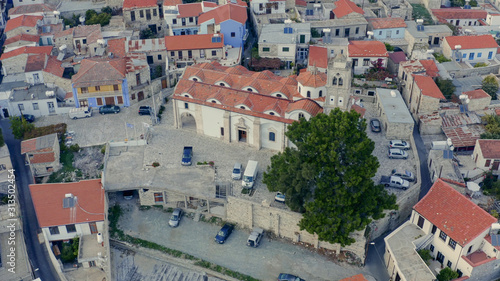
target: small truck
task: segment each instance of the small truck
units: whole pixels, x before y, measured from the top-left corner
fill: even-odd
[[[264,230],[260,228],[256,227],[254,227],[247,241],[247,246],[256,248],[257,247],[258,247],[264,235]]]
[[[386,187],[391,187],[398,188],[404,190],[408,189],[409,187],[409,182],[406,180],[401,179],[400,177],[394,176],[382,176],[380,182],[380,184],[384,185]]]

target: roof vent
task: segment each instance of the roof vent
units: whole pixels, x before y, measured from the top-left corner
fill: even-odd
[[[55,96],[55,95],[54,91],[46,91],[45,93],[47,97],[51,97]]]
[[[392,90],[391,89],[390,95],[391,93],[391,97],[397,97],[397,95],[396,91]]]
[[[33,94],[31,94],[31,99],[34,99],[35,97],[35,95]]]

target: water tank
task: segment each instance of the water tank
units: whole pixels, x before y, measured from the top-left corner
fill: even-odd
[[[97,241],[100,245],[103,241],[102,233],[97,233]]]

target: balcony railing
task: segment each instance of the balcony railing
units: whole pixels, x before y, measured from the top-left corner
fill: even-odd
[[[132,90],[137,90],[142,89],[149,85],[150,83],[149,81],[145,81],[147,82],[138,85],[132,86],[131,87]]]
[[[91,97],[100,97],[115,96],[122,95],[122,92],[118,90],[119,91],[104,91],[90,92],[78,94],[78,97],[88,98]]]

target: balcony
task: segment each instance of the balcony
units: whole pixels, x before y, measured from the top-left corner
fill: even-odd
[[[119,91],[103,91],[91,92],[77,94],[79,98],[84,98],[101,97],[120,96],[122,95],[122,92],[118,90]]]
[[[145,81],[147,82],[137,85],[129,87],[132,89],[130,90],[138,90],[143,89],[147,86],[151,84],[150,83],[149,81]]]

